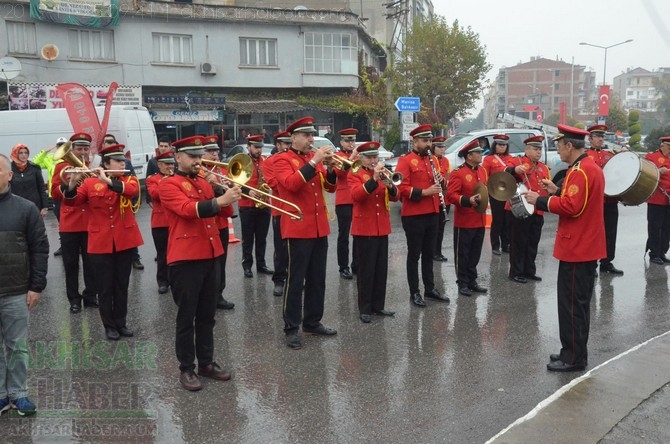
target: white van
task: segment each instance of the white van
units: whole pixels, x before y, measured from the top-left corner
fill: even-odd
[[[30,150],[31,159],[43,149],[53,146],[59,137],[69,139],[74,132],[66,109],[46,109],[44,110],[22,110],[0,111],[0,153],[9,157],[13,146],[19,143],[25,144]],[[155,129],[148,110],[144,107],[132,106],[112,106],[109,118],[107,133],[113,134],[119,143],[124,144],[130,152],[132,163],[138,178],[144,178],[146,165],[149,159],[155,155],[155,150],[158,144]],[[104,107],[95,107],[101,121],[104,113]],[[92,166],[97,166],[97,162],[92,161]]]

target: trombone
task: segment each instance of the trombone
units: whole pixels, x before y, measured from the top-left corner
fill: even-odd
[[[252,160],[248,154],[240,153],[233,156],[229,162],[221,162],[204,159],[200,160],[203,165],[217,166],[228,170],[228,175],[221,174],[211,171],[204,171],[237,185],[254,191],[264,196],[267,201],[255,198],[246,194],[241,195],[255,202],[272,208],[293,219],[299,220],[303,220],[303,214],[301,210],[297,205],[256,188],[246,185],[253,173],[253,169]],[[273,199],[293,208],[295,213],[290,212],[270,203],[269,199]]]

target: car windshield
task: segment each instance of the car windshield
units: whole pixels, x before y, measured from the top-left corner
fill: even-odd
[[[466,142],[470,140],[471,134],[456,134],[447,140],[445,144],[446,148],[445,154],[452,153],[463,147]]]

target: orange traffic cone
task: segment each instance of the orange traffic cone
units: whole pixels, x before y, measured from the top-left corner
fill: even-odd
[[[490,228],[492,223],[492,215],[490,203],[487,207],[485,215],[485,228]]]
[[[235,243],[240,242],[240,239],[236,238],[234,231],[233,222],[232,218],[228,218],[229,238],[229,244],[231,243]]]

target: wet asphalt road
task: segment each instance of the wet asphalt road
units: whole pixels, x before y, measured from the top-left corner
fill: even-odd
[[[306,337],[303,350],[290,350],[284,344],[281,298],[273,297],[271,277],[260,275],[250,279],[242,277],[241,244],[231,244],[228,262],[228,286],[224,296],[236,304],[234,311],[218,311],[215,332],[215,360],[235,373],[232,382],[206,382],[203,391],[189,394],[178,384],[178,366],[174,353],[174,321],[176,308],[170,295],[157,294],[153,245],[149,229],[150,209],[144,204],[137,216],[146,244],[139,248],[146,270],[131,272],[128,324],[136,337],[115,342],[106,341],[97,311],[89,308],[76,315],[69,314],[61,259],[50,257],[48,286],[38,307],[32,313],[29,340],[30,352],[29,391],[40,412],[32,419],[19,418],[14,412],[0,418],[0,432],[11,442],[81,442],[101,440],[119,442],[283,442],[433,442],[478,443],[486,441],[579,374],[555,374],[545,371],[548,355],[560,349],[555,300],[557,261],[551,256],[557,217],[547,214],[537,262],[541,282],[522,285],[507,281],[508,255],[492,256],[487,236],[479,268],[481,284],[490,288],[489,295],[467,298],[456,295],[451,229],[448,221],[443,250],[450,262],[434,264],[438,287],[452,299],[449,305],[428,300],[425,310],[410,305],[405,272],[405,240],[396,203],[393,213],[386,309],[397,311],[395,318],[374,318],[370,325],[359,322],[354,281],[340,280],[336,260],[336,221],[331,224],[324,324],[339,330],[335,338]],[[591,368],[638,344],[669,329],[668,272],[643,257],[646,234],[646,206],[620,208],[619,232],[615,265],[625,271],[625,277],[602,276],[597,279],[592,311],[589,357]],[[58,245],[56,220],[51,213],[45,220],[53,251]],[[271,264],[272,242],[269,234],[267,260]],[[239,219],[235,219],[235,232],[240,236]]]

